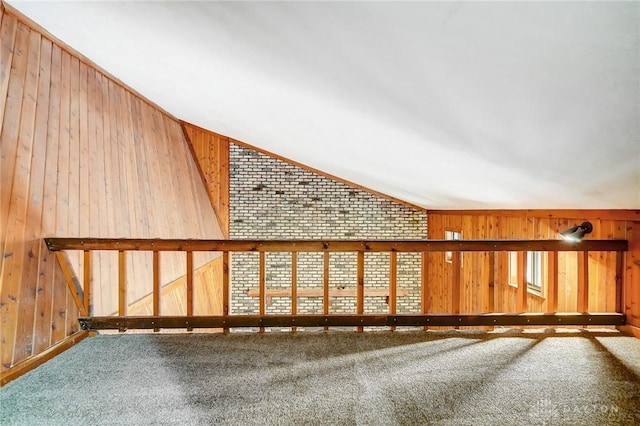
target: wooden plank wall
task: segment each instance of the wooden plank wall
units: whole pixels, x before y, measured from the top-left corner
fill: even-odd
[[[595,231],[586,238],[601,239],[629,239],[632,248],[638,246],[636,231],[639,222],[633,221],[640,213],[635,211],[562,211],[524,210],[520,211],[489,210],[485,211],[428,211],[429,239],[444,239],[445,231],[461,231],[463,239],[558,239],[558,232],[587,220],[593,223]],[[470,313],[501,312],[516,312],[516,296],[517,288],[509,284],[509,259],[507,253],[464,253],[462,264],[461,312]],[[614,312],[616,307],[616,253],[589,253],[589,312]],[[453,265],[444,261],[444,254],[428,254],[427,259],[427,279],[429,312],[439,313],[450,312],[451,306],[450,284]],[[558,285],[560,290],[558,296],[558,312],[576,311],[578,258],[576,253],[558,253]],[[627,253],[626,267],[627,303],[634,307],[627,307],[627,313],[639,314],[636,300],[630,294],[638,294],[639,267],[633,264],[632,256],[638,256],[639,247]],[[549,312],[547,286],[543,285],[542,294],[527,293],[527,312]],[[543,270],[543,278],[547,272]]]
[[[628,325],[635,327],[634,334],[640,338],[640,221],[634,221],[629,224],[627,228],[627,237],[629,241],[629,249],[625,261],[625,277],[623,294],[624,296],[624,307]]]
[[[194,288],[193,292],[194,304],[194,315],[214,315],[222,313],[222,275],[222,255],[199,268],[194,273]],[[161,290],[160,315],[185,315],[187,303],[186,275],[164,285]],[[152,295],[148,295],[137,301],[133,301],[129,307],[128,315],[153,315],[153,302]]]
[[[182,122],[183,127],[203,180],[206,185],[211,203],[219,219],[220,225],[226,239],[229,235],[229,162],[229,138],[206,130],[186,122]]]
[[[222,233],[178,121],[134,94],[106,74],[87,63],[60,43],[45,36],[33,25],[7,11],[0,11],[0,136],[1,144],[0,243],[2,247],[0,279],[1,370],[5,370],[62,339],[73,331],[77,314],[55,261],[41,241],[49,236],[193,238],[223,238]],[[95,314],[110,314],[117,305],[117,252],[94,255],[92,281],[104,284],[93,289],[94,310]],[[142,253],[127,254],[128,300],[136,301],[151,291],[151,255]],[[177,254],[163,258],[161,276],[164,284],[186,274],[184,260]],[[73,269],[82,282],[83,253],[69,253]],[[212,261],[213,255],[195,257],[196,267]],[[66,317],[65,326],[60,325],[59,317]]]

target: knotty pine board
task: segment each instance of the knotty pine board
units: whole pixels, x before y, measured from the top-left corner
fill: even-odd
[[[0,26],[2,62],[0,68],[0,126],[2,161],[0,175],[0,222],[2,254],[0,268],[2,283],[0,294],[1,367],[2,371],[62,340],[77,329],[77,312],[57,262],[42,243],[42,238],[51,236],[193,238],[219,238],[223,235],[183,133],[181,124],[82,59],[61,43],[43,36],[29,24],[2,10]],[[117,257],[105,252],[93,254],[91,278],[95,312],[99,313],[117,304]],[[142,298],[150,291],[151,263],[149,256],[128,255],[127,281],[130,301]],[[167,253],[161,266],[163,283],[175,281],[186,273],[180,253]],[[72,267],[81,284],[83,280],[83,252],[69,252]],[[193,258],[196,267],[209,262],[214,254],[199,254]]]

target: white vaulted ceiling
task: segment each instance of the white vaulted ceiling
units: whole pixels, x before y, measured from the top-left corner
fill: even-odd
[[[638,2],[109,2],[25,2],[12,0],[8,3],[129,86],[176,117],[397,198],[431,209],[532,208],[640,209],[640,7]]]

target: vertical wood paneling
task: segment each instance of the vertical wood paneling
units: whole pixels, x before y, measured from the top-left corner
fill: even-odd
[[[65,335],[68,336],[73,334],[79,331],[79,325],[78,321],[79,315],[79,311],[76,306],[74,301],[69,297],[69,293],[67,290],[65,320],[66,321],[65,328]]]
[[[25,243],[23,255],[25,262],[22,269],[20,300],[20,309],[29,312],[35,311],[39,276],[41,237],[41,224],[45,173],[46,143],[48,112],[49,91],[50,85],[51,43],[45,40],[42,44],[37,33],[32,33],[32,38],[37,37],[40,48],[40,65],[38,69],[38,82],[34,129],[33,135],[31,139],[32,149],[30,172],[29,192],[24,237]],[[34,326],[35,316],[18,315],[14,359],[23,359],[31,355],[34,342]]]
[[[101,75],[101,85],[98,89],[102,96],[102,114],[99,115],[102,121],[104,156],[104,166],[105,174],[104,178],[105,194],[105,213],[106,211],[106,206],[112,206],[117,197],[115,193],[115,183],[117,178],[114,174],[116,170],[114,166],[115,157],[114,155],[115,145],[111,136],[113,127],[110,111],[111,111],[110,81],[105,77]],[[111,235],[115,234],[115,230],[116,214],[106,214],[106,219],[101,228],[106,233],[103,235]]]
[[[428,301],[429,313],[442,313],[446,312],[445,301],[443,294],[445,285],[444,270],[444,253],[428,253],[426,256],[428,261],[427,272],[427,285],[429,289],[428,294]],[[432,220],[431,217],[428,222],[429,224],[428,228],[429,238],[434,239],[444,239],[444,228],[443,224],[444,216],[439,215],[435,215]]]
[[[23,244],[21,248],[22,252],[13,253],[24,260],[19,270],[15,268],[20,263],[14,263],[15,279],[27,285],[20,285],[19,296],[17,306],[19,310],[26,310],[32,312],[35,308],[35,301],[38,261],[37,255],[39,247],[38,237],[40,233],[29,224],[39,222],[41,214],[42,185],[44,156],[42,146],[34,143],[34,134],[38,132],[38,137],[42,137],[43,127],[37,118],[36,98],[40,87],[39,77],[40,39],[38,33],[30,33],[29,66],[26,83],[31,87],[26,93],[29,98],[29,102],[23,104],[23,113],[29,114],[21,118],[29,121],[35,128],[20,133],[19,152],[28,152],[31,157],[29,168],[39,169],[25,172],[24,181],[28,186],[25,209],[26,216],[17,218],[16,227],[18,232],[23,231]],[[33,317],[25,318],[19,315],[15,332],[14,359],[21,359],[29,354],[32,346],[33,332]],[[24,107],[33,103],[33,110],[31,107],[25,111]],[[16,171],[15,178],[23,174]],[[34,267],[35,273],[30,272]],[[44,111],[40,108],[40,115]]]
[[[42,236],[48,236],[55,235],[56,225],[57,202],[58,153],[59,149],[60,117],[61,49],[56,45],[52,45],[48,121],[47,125],[45,171],[43,201],[43,213],[40,227]],[[42,244],[40,264],[41,263],[38,286],[38,299],[36,315],[35,343],[32,353],[37,354],[43,351],[53,343],[53,329],[54,313],[56,306],[54,302],[56,276],[59,272],[59,267],[55,258]]]
[[[162,165],[158,167],[158,174],[164,178],[160,178],[161,183],[160,188],[166,196],[162,203],[166,208],[177,209],[180,207],[174,195],[178,189],[173,182],[173,175],[175,172],[171,169],[172,163],[162,159],[172,158],[171,156],[169,139],[164,121],[164,116],[155,110],[151,115],[155,130],[153,135],[160,145],[156,148],[159,152],[159,158]],[[175,252],[164,257],[161,266],[161,274],[165,277],[170,277],[174,270],[182,267],[180,260]],[[163,222],[162,226],[170,227],[175,230],[179,229],[179,219],[169,215]],[[156,202],[154,208],[161,208]],[[167,172],[170,176],[164,176]],[[173,277],[167,280],[172,281]]]
[[[557,312],[558,308],[558,275],[559,271],[558,264],[558,252],[549,253],[548,258],[548,263],[547,294],[547,312],[552,313]]]
[[[187,298],[186,302],[187,316],[193,316],[193,302],[194,304],[193,295],[193,252],[189,251],[190,252],[186,252],[186,294]]]
[[[92,232],[101,236],[112,235],[114,215],[108,211],[108,206],[112,206],[111,190],[112,180],[109,165],[111,156],[110,141],[110,125],[107,113],[109,109],[108,85],[105,78],[96,70],[94,75],[95,83],[95,97],[91,97],[95,104],[95,150],[97,154],[90,155],[97,160],[96,171],[91,173],[91,193],[93,198],[97,198],[98,215],[93,215]],[[95,260],[94,278],[99,282],[114,282],[112,269],[109,257],[115,254],[98,253]],[[110,296],[110,292],[98,284],[94,289],[94,314],[108,311],[105,307],[110,306],[114,303]]]
[[[94,148],[95,138],[89,136],[89,124],[88,113],[92,112],[92,122],[94,122],[95,110],[89,111],[88,92],[88,67],[82,63],[79,66],[79,135],[79,211],[79,235],[90,235],[91,218],[95,213],[90,210],[90,206],[92,199],[98,197],[90,197],[90,192],[89,188],[90,180],[90,161],[89,150]],[[96,124],[92,123],[92,131]]]
[[[84,203],[88,216],[88,220],[83,220],[85,235],[99,235],[100,212],[99,207],[99,201],[104,195],[98,190],[104,185],[103,168],[103,160],[102,143],[97,134],[97,95],[95,79],[95,70],[86,66],[85,64],[81,64],[81,74],[86,76],[86,82],[85,93],[86,93],[84,118],[85,126],[81,127],[81,140],[83,160],[81,166],[83,183],[81,199]],[[95,276],[98,282],[102,282],[101,254],[95,252],[92,258],[91,275],[82,279],[93,283]],[[92,292],[95,290],[92,284]]]
[[[223,272],[222,281],[222,315],[229,315],[230,309],[230,278],[229,273],[230,269],[229,252],[224,252],[223,255],[222,268]]]
[[[616,281],[615,290],[615,298],[616,302],[614,308],[615,312],[624,312],[623,307],[623,299],[624,267],[624,262],[625,252],[616,252],[616,262],[615,283]]]
[[[15,134],[15,144],[12,136],[7,142],[2,131],[2,146],[8,143],[16,149],[9,149],[15,162],[15,171],[11,185],[11,191],[6,230],[6,242],[3,243],[5,260],[2,267],[3,294],[2,321],[2,339],[12,347],[4,349],[2,356],[2,362],[4,366],[12,364],[16,334],[17,321],[20,310],[22,268],[25,262],[24,250],[26,245],[24,238],[28,205],[28,192],[30,176],[29,172],[33,145],[33,131],[34,127],[37,91],[37,82],[39,62],[39,37],[35,34],[31,34],[29,29],[19,25],[18,41],[24,43],[24,49],[17,55],[26,59],[24,65],[26,69],[23,85],[23,90],[16,89],[16,94],[22,92],[22,98],[19,119],[18,123],[12,121],[18,117],[12,117],[11,121],[5,121],[6,125],[17,124],[24,121],[25,126],[20,126]],[[2,152],[3,160],[8,157]],[[16,84],[21,80],[13,80]],[[3,163],[3,173],[5,167]]]
[[[2,10],[0,26],[0,149],[2,161],[0,169],[0,246],[3,252],[0,257],[1,371],[5,370],[60,341],[76,330],[78,313],[57,261],[41,242],[47,236],[141,237],[178,238],[222,238],[218,224],[210,220],[215,214],[179,123],[81,60],[75,55]],[[118,254],[98,252],[91,257],[91,272],[86,278],[82,271],[84,257],[80,251],[68,254],[75,275],[81,284],[87,281],[101,284],[92,288],[95,314],[111,314],[118,304]],[[126,280],[132,301],[152,293],[153,262],[150,256],[133,256],[128,263]],[[171,252],[164,257],[160,275],[164,284],[182,277],[186,269]],[[211,298],[218,296],[207,287],[215,281],[211,271],[197,276],[196,295],[206,290]],[[197,255],[193,265],[198,268],[214,256]],[[210,299],[206,306],[217,306],[223,302]]]
[[[14,18],[5,14],[2,25],[2,56],[7,58],[9,64],[2,63],[2,97],[1,101],[3,108],[0,115],[2,126],[0,130],[0,150],[2,165],[0,169],[0,184],[2,188],[12,188],[13,174],[16,164],[15,160],[16,156],[22,95],[26,73],[27,52],[25,50],[28,31],[26,27],[18,24]],[[2,190],[0,194],[0,230],[5,239],[8,232],[7,226],[8,214],[10,205],[9,201],[12,194],[10,190]],[[4,270],[5,259],[3,257],[0,261]]]
[[[589,273],[589,252],[578,253],[577,280],[578,285],[577,288],[577,312],[588,312],[589,304],[589,297],[590,291],[589,284],[590,280]]]
[[[495,312],[517,312],[518,308],[527,305],[527,312],[561,311],[574,311],[578,310],[579,267],[577,253],[561,252],[556,257],[546,256],[543,271],[545,277],[542,295],[537,295],[531,292],[518,292],[518,288],[509,284],[509,254],[500,252],[494,254],[494,264],[491,268],[490,256],[485,253],[464,253],[463,258],[461,303],[463,311],[476,312],[487,312],[491,293],[488,289],[489,282],[493,282],[493,299]],[[559,231],[589,219],[594,225],[594,233],[587,238],[602,239],[628,239],[632,244],[627,220],[615,220],[615,211],[608,212],[606,220],[596,217],[578,217],[581,211],[573,211],[571,217],[563,217],[563,211],[540,211],[538,216],[533,216],[531,211],[494,211],[488,210],[483,212],[429,213],[429,239],[443,239],[445,230],[462,230],[464,239],[556,239]],[[588,310],[592,312],[615,312],[616,253],[588,253],[588,261],[581,263],[583,274],[587,271],[589,283],[588,293],[580,292],[581,303],[588,303]],[[429,260],[427,278],[432,312],[450,312],[449,297],[452,267],[450,263],[445,263],[443,255],[432,253],[427,256]],[[551,282],[550,274],[557,269],[557,282]],[[632,255],[631,250],[626,255],[627,266]],[[548,293],[556,291],[553,284],[557,287],[557,297]],[[630,274],[627,268],[626,284]]]
[[[69,141],[69,175],[67,180],[69,187],[67,202],[67,232],[71,235],[80,235],[80,209],[81,205],[80,200],[80,146],[80,62],[77,57],[67,54],[70,58],[69,81],[69,125],[68,129]],[[82,258],[80,252],[75,251],[68,254],[72,260],[72,264],[78,271],[82,271]],[[79,273],[75,275],[81,280],[82,274]],[[67,326],[70,325],[67,317]]]
[[[196,269],[193,275],[193,296],[194,303],[193,307],[194,315],[220,315],[223,311],[223,256],[218,256],[216,259]],[[174,281],[161,285],[159,280],[157,286],[160,291],[146,295],[140,299],[128,303],[128,315],[154,315],[156,307],[160,315],[186,315],[187,285],[187,279],[185,275]],[[161,264],[168,253],[164,252],[159,258]],[[109,315],[116,315],[118,312],[110,312]],[[155,286],[152,282],[151,289]],[[151,262],[153,266],[153,254]]]
[[[83,284],[84,282],[83,291],[84,289],[83,296],[84,296],[83,301],[84,309],[89,316],[93,315],[92,302],[92,287],[90,279],[91,275],[91,264],[92,252],[85,250],[83,260]]]
[[[152,315],[156,316],[160,316],[161,296],[160,266],[160,253],[157,251],[153,251],[153,270],[152,274],[153,284],[153,288]],[[158,332],[158,329],[153,330]]]
[[[58,262],[54,262],[53,289],[53,293],[51,319],[51,325],[50,346],[64,339],[67,335],[66,325],[67,307],[67,298],[71,299],[66,281],[65,281],[63,273]]]
[[[56,224],[55,235],[59,235],[68,234],[69,186],[68,182],[69,172],[69,107],[70,103],[69,99],[70,69],[70,56],[65,52],[61,52],[61,71],[60,94],[60,116],[58,158],[57,185],[55,189],[57,198],[56,205],[57,209],[56,216]]]
[[[509,285],[508,281],[509,277],[508,266],[508,253],[500,252],[495,254],[495,263],[494,267],[495,271],[494,292],[494,311],[500,311],[505,304],[504,296],[506,289]],[[505,218],[496,215],[495,222],[495,227],[493,237],[497,239],[503,238],[503,225]]]
[[[37,354],[42,352],[50,345],[51,333],[51,319],[52,309],[53,289],[50,283],[54,282],[54,273],[57,262],[53,256],[47,249],[43,240],[41,243],[41,254],[37,292],[37,299],[35,317],[34,341],[32,354]]]
[[[66,229],[69,234],[74,235],[79,235],[80,225],[80,151],[79,128],[80,119],[79,114],[80,105],[79,104],[79,59],[66,53],[69,58],[69,87],[68,85],[69,107],[68,138],[69,144],[68,179],[68,194],[66,210],[68,223]],[[79,252],[72,252],[70,255],[75,266],[80,264]]]
[[[527,264],[527,257],[525,252],[517,252],[518,262],[518,285],[516,293],[516,313],[528,312],[527,305],[527,300],[528,302],[527,293],[527,276],[526,272]]]
[[[118,296],[119,294],[118,303],[118,315],[123,316],[127,314],[127,267],[126,253],[123,251],[118,251]]]
[[[185,122],[181,122],[185,133],[189,139],[194,157],[198,163],[200,174],[207,187],[209,198],[225,236],[229,236],[229,138],[203,129]]]
[[[488,312],[495,312],[498,305],[499,307],[498,297],[500,290],[500,274],[501,272],[499,263],[500,259],[500,253],[494,253],[489,255],[489,263],[488,268],[490,268],[489,287],[489,297]],[[488,238],[493,239],[499,239],[499,217],[490,214],[487,218]]]
[[[4,111],[7,100],[7,96],[9,85],[9,79],[14,51],[14,44],[16,35],[17,21],[14,17],[0,10],[2,18],[0,25],[0,107],[0,111]],[[2,128],[4,115],[0,113],[0,128]]]
[[[629,251],[627,255],[625,265],[626,265],[624,289],[624,309],[627,316],[627,323],[640,328],[640,222],[629,222],[627,231],[629,242]]]
[[[461,272],[460,268],[461,262],[461,252],[452,252],[451,272],[452,270],[451,279],[451,313],[456,314],[460,313],[461,309]]]

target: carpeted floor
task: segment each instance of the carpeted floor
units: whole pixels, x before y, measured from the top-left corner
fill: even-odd
[[[334,331],[328,332],[150,335],[132,334],[96,336],[85,341],[33,371],[0,389],[0,425],[441,425],[640,425],[640,340],[613,332],[534,333],[426,332],[420,331],[359,333]]]

